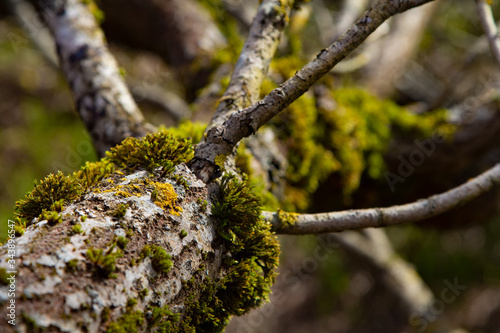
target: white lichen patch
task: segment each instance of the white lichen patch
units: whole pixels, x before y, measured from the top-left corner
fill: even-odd
[[[65,299],[65,306],[70,310],[79,310],[83,306],[87,306],[91,303],[91,299],[85,291],[78,291],[73,293],[66,296]],[[67,313],[69,312],[68,310]]]
[[[40,282],[35,283],[28,286],[24,289],[24,295],[29,299],[33,298],[33,296],[40,296],[49,294],[53,294],[55,291],[55,287],[63,281],[59,276],[46,276],[44,280]]]

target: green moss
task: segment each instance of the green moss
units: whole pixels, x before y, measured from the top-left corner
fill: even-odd
[[[170,255],[166,253],[166,252],[162,247],[155,245],[146,245],[142,250],[140,256],[143,259],[147,257],[151,258],[152,265],[155,270],[160,273],[164,273],[164,274],[168,273],[172,266],[172,263]]]
[[[10,276],[10,274],[8,274],[6,269],[2,267],[0,267],[0,284],[4,285],[8,285],[9,284],[9,280],[8,279]]]
[[[129,241],[128,239],[122,236],[119,236],[116,241],[117,246],[121,249],[124,250],[126,247]]]
[[[82,228],[80,224],[76,224],[72,227],[71,232],[73,234],[78,234],[83,233],[83,232]]]
[[[138,292],[139,296],[141,299],[142,301],[149,293],[149,289],[147,288],[145,288],[143,289]]]
[[[67,202],[80,196],[83,192],[83,188],[80,184],[70,177],[66,176],[60,171],[56,174],[50,174],[43,180],[39,182],[35,181],[33,190],[27,194],[25,198],[16,202],[17,215],[30,221],[41,214],[44,209],[48,210],[56,201],[63,200]]]
[[[217,155],[215,158],[214,163],[219,167],[221,171],[225,171],[225,167],[224,164],[227,157],[227,155],[225,154],[220,154],[222,155]]]
[[[25,230],[23,226],[19,225],[16,225],[14,226],[15,236],[18,237],[22,236],[25,232]]]
[[[48,225],[52,225],[51,226],[58,224],[62,222],[62,217],[61,215],[54,211],[49,211],[43,210],[41,214],[39,216],[39,221],[46,220],[47,220]]]
[[[113,217],[118,218],[125,216],[126,212],[129,207],[127,204],[120,204],[113,210],[108,213]]]
[[[327,90],[334,84],[326,79],[322,81],[325,88],[321,95],[322,101],[331,101],[331,103],[319,102],[313,94],[305,94],[271,122],[277,133],[280,140],[286,144],[288,156],[286,199],[282,206],[289,211],[303,211],[308,207],[310,196],[326,178],[335,173],[340,174],[344,197],[348,201],[351,194],[358,189],[363,173],[375,179],[381,178],[385,170],[383,156],[391,140],[401,134],[414,137],[428,137],[435,132],[447,135],[453,132],[453,127],[446,122],[446,110],[440,110],[425,114],[415,114],[389,100],[381,100],[362,89],[349,87]],[[297,67],[297,57],[285,57],[274,62],[270,67],[284,77],[288,77]],[[272,89],[275,85],[268,82],[265,89]]]
[[[280,222],[282,227],[288,227],[292,226],[296,223],[298,214],[294,213],[289,213],[284,211],[280,209],[277,210],[277,211]]]
[[[79,170],[73,173],[73,177],[80,183],[83,188],[87,189],[96,184],[101,180],[111,174],[115,171],[115,166],[107,159],[103,159],[96,162],[86,162],[84,166]]]
[[[138,300],[133,299],[129,299],[127,303],[126,309],[125,313],[121,316],[114,322],[109,324],[106,333],[132,333],[139,332],[139,328],[143,325],[145,321],[144,314],[140,311],[134,311],[133,307],[134,308]]]
[[[165,306],[166,307],[151,307],[151,314],[152,312],[151,318],[148,322],[148,327],[150,330],[155,328],[154,332],[169,333],[173,333],[177,332],[175,329],[175,325],[179,320],[179,315],[172,312],[169,308]]]
[[[108,321],[110,316],[111,311],[109,307],[104,307],[101,313],[102,322],[104,322],[104,323]]]
[[[187,235],[187,231],[184,229],[183,228],[179,234],[180,238],[185,238]]]
[[[213,281],[206,277],[203,281],[201,277],[187,282],[185,286],[185,290],[191,290],[187,297],[187,307],[186,314],[177,327],[177,332],[222,332],[231,315],[240,315],[247,312],[251,309],[260,306],[267,298],[276,275],[273,270],[278,265],[279,247],[276,238],[271,234],[270,225],[264,222],[260,217],[261,207],[259,200],[245,179],[241,182],[235,175],[224,175],[220,181],[220,192],[212,210],[213,215],[217,220],[217,231],[230,255],[224,260],[227,273],[221,280]]]
[[[108,157],[96,162],[88,162],[79,170],[70,175],[65,175],[60,171],[56,174],[49,174],[42,182],[35,181],[33,190],[22,199],[16,202],[16,208],[19,221],[24,220],[31,221],[45,210],[57,212],[62,211],[64,205],[82,195],[94,185],[115,171],[116,167],[131,171],[139,167],[143,167],[152,171],[156,167],[162,166],[165,174],[171,172],[176,165],[190,160],[193,155],[193,149],[189,140],[180,140],[165,131],[151,133],[142,139],[132,138],[127,139],[107,153]]]
[[[186,139],[186,138],[191,140],[192,144],[198,144],[202,139],[207,125],[203,123],[197,122],[186,121],[182,121],[178,126],[169,128],[168,130],[175,138],[180,139]]]
[[[187,189],[189,186],[186,179],[182,175],[176,174],[175,175],[171,175],[170,178],[174,180],[179,184],[183,186],[183,187]]]
[[[107,158],[118,167],[129,171],[133,171],[139,167],[143,167],[150,171],[152,171],[158,167],[162,167],[165,173],[171,173],[174,169],[175,165],[189,161],[193,156],[194,151],[190,140],[181,140],[176,138],[166,131],[160,131],[156,133],[149,133],[144,137],[139,139],[135,138],[126,138],[123,142],[106,153]]]
[[[70,272],[75,272],[77,268],[78,260],[76,259],[72,259],[66,263],[66,267],[65,269],[66,271],[72,273]]]
[[[112,251],[115,249],[115,245],[112,245],[109,250],[105,253],[102,249],[95,249],[92,247],[87,250],[86,256],[96,269],[96,272],[106,278],[111,278],[115,277],[114,273],[116,269],[115,265],[117,258],[122,257],[122,253],[120,249],[114,252]]]
[[[197,200],[198,205],[200,205],[200,209],[203,211],[207,211],[206,210],[208,206],[208,204],[207,200],[203,199],[200,196]]]
[[[82,222],[85,222],[87,218],[87,216],[83,215],[82,215],[80,219]]]
[[[322,129],[325,146],[333,152],[342,165],[340,172],[342,176],[345,194],[348,195],[358,188],[362,172],[366,171],[374,179],[381,178],[384,170],[383,155],[391,139],[399,133],[409,134],[414,137],[422,137],[431,136],[434,131],[438,131],[444,134],[449,134],[453,132],[453,127],[446,122],[446,111],[442,110],[431,113],[420,115],[413,113],[389,100],[381,100],[362,89],[349,87],[338,89],[332,93],[337,106],[335,112],[319,109],[321,122],[324,126]]]

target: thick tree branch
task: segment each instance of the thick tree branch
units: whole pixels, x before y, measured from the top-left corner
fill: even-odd
[[[492,52],[497,62],[500,64],[500,37],[498,33],[498,29],[496,24],[494,18],[491,7],[486,0],[476,0],[477,4],[477,7],[481,23],[486,35]]]
[[[93,16],[82,2],[75,0],[70,0],[62,2],[43,1],[39,3],[44,18],[55,40],[60,65],[70,86],[77,111],[91,134],[98,153],[102,156],[111,147],[117,144],[127,137],[140,137],[146,134],[147,130],[141,113],[130,94],[120,74],[116,61],[107,48],[104,37]]]
[[[359,45],[388,18],[396,14],[431,1],[433,0],[413,0],[399,1],[387,0],[385,1],[378,1],[348,30],[326,49],[322,50],[313,61],[307,64],[291,78],[275,89],[263,99],[251,106],[235,113],[221,125],[211,128],[207,134],[206,141],[198,146],[195,155],[195,162],[191,166],[196,175],[202,180],[207,181],[213,176],[217,168],[215,164],[215,157],[222,155],[228,155],[241,139],[254,133],[263,125],[307,91],[313,84],[327,73],[340,61]]]
[[[460,206],[486,192],[500,182],[500,163],[489,170],[461,185],[446,192],[432,196],[428,198],[407,204],[382,208],[374,208],[315,214],[288,214],[263,212],[264,218],[272,223],[274,231],[279,234],[316,234],[330,232],[337,232],[374,227],[383,227],[420,221],[440,214]]]

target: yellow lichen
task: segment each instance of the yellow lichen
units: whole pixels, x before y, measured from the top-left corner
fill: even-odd
[[[168,183],[163,183],[157,182],[153,184],[155,189],[154,189],[151,195],[151,200],[157,205],[166,210],[168,209],[170,214],[179,216],[182,211],[182,207],[177,206],[176,203],[177,199],[177,195],[172,185]]]

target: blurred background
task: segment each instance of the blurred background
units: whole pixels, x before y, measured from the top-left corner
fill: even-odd
[[[357,50],[252,139],[240,145],[237,163],[261,193],[266,208],[300,212],[319,212],[393,205],[412,201],[455,187],[500,162],[500,93],[500,66],[492,56],[478,17],[475,1],[436,1],[388,20]],[[396,255],[411,264],[436,297],[430,312],[420,317],[408,311],[392,285],[382,278],[380,268],[355,251],[325,236],[281,236],[282,258],[271,304],[232,321],[225,332],[500,332],[500,218],[498,214],[500,191],[496,189],[456,210],[418,224],[385,229]],[[149,0],[102,0],[85,2],[102,25],[112,51],[135,98],[149,123],[156,126],[183,127],[199,140],[200,130],[209,120],[229,78],[259,1]],[[75,111],[70,92],[57,64],[52,40],[30,2],[0,0],[0,241],[6,241],[7,220],[14,218],[15,202],[33,188],[33,182],[59,170],[68,173],[97,158],[89,136]],[[312,0],[293,13],[262,90],[263,96],[286,79],[344,32],[370,4],[369,0],[348,1]],[[500,3],[493,1],[493,13],[500,19]]]

